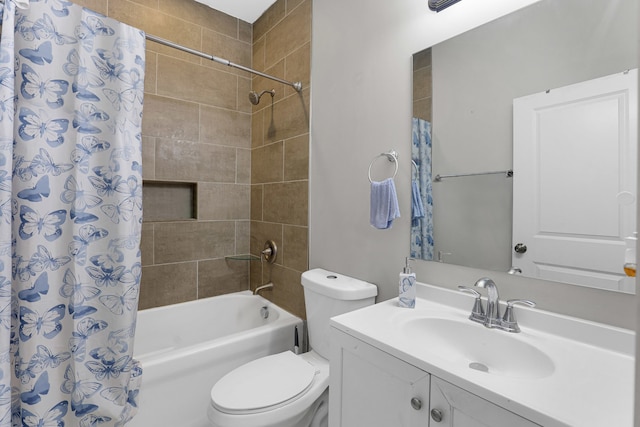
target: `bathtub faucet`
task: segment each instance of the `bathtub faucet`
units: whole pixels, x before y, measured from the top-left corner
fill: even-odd
[[[258,287],[253,291],[253,295],[258,295],[259,292],[265,289],[270,289],[274,288],[274,284],[271,282],[270,282],[266,284]]]

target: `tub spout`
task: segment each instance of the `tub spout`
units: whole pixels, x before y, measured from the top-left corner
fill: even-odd
[[[271,282],[267,283],[267,284],[257,287],[253,292],[254,295],[258,295],[260,291],[264,290],[265,289],[270,289],[274,288],[274,284]]]

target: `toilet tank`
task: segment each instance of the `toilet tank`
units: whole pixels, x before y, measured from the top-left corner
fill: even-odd
[[[373,304],[377,293],[377,287],[373,284],[360,280],[322,269],[313,269],[303,273],[301,282],[304,289],[304,293],[309,341],[310,347],[325,359],[329,359],[329,318]]]

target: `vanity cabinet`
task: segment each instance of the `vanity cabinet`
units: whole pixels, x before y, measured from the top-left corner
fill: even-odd
[[[329,427],[532,427],[538,425],[430,374],[383,351],[332,327],[332,332],[329,422]]]
[[[432,414],[431,426],[444,427],[534,427],[539,425],[517,415],[462,389],[436,377],[431,376],[430,410]]]
[[[329,422],[329,427],[424,427],[429,425],[429,411],[428,407],[430,380],[429,374],[392,356],[348,335],[331,328],[332,338],[331,348]]]

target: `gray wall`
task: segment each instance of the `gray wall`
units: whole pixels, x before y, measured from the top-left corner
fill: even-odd
[[[637,40],[629,35],[637,33],[637,0],[618,0],[614,2],[586,2],[582,0],[564,0],[560,2],[545,0],[512,14],[438,44],[432,48],[433,102],[433,174],[454,174],[512,169],[512,99],[638,67]],[[506,271],[511,267],[511,240],[512,180],[498,175],[444,180],[433,185],[434,199],[435,249],[453,253],[445,258],[449,263]],[[606,25],[601,24],[606,15]]]

